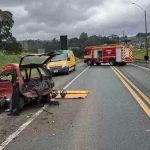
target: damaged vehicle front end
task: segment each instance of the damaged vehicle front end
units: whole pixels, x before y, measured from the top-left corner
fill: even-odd
[[[12,97],[13,88],[12,87],[11,78],[12,80],[11,72],[2,72],[0,75],[0,110],[4,110],[9,104]]]
[[[19,110],[21,110],[26,103],[28,103],[33,100],[36,100],[40,102],[44,100],[45,101],[50,101],[51,98],[50,95],[52,91],[54,86],[54,82],[52,79],[52,75],[51,71],[46,68],[46,65],[49,60],[53,58],[56,54],[53,52],[49,53],[39,54],[35,54],[27,55],[21,58],[20,63],[21,64],[8,64],[4,66],[3,65],[2,72],[0,75],[0,109],[3,110],[7,109],[12,112],[13,107],[19,103]],[[15,95],[18,95],[19,99],[17,101],[17,97],[15,100]],[[14,100],[16,102],[13,104]]]

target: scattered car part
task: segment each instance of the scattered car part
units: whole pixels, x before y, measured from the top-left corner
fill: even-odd
[[[58,95],[57,93],[56,99],[83,99],[87,97],[89,92],[89,91],[75,90],[61,90],[63,91],[58,91]]]
[[[63,89],[64,90],[60,91],[60,94],[63,99],[66,95],[67,93],[67,91]]]

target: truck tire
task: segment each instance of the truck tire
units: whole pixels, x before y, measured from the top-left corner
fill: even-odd
[[[100,63],[96,63],[97,66],[100,66],[102,64]]]
[[[76,71],[76,67],[75,65],[73,71]]]
[[[109,61],[110,66],[115,66],[115,59],[111,58]]]
[[[127,64],[124,62],[120,63],[119,62],[119,66],[125,66]]]
[[[89,60],[87,60],[87,65],[90,66],[91,65],[91,61]]]
[[[89,66],[93,66],[94,64],[94,60],[90,59],[88,60],[87,61],[87,65]]]

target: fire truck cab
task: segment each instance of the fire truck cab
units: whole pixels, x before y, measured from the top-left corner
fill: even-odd
[[[133,60],[132,48],[131,46],[127,46],[120,44],[112,44],[110,45],[93,46],[89,46],[85,48],[84,63],[87,63],[87,65],[95,65],[93,64],[100,65],[102,63],[108,63],[112,66],[117,65],[117,64],[122,66],[125,65],[127,64],[125,63],[131,63]]]

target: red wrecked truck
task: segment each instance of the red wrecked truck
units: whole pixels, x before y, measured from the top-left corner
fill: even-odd
[[[19,93],[19,105],[20,110],[22,109],[25,104],[33,100],[40,100],[38,101],[45,100],[50,100],[50,93],[51,93],[54,86],[54,82],[52,79],[52,74],[50,70],[46,69],[46,64],[55,56],[56,56],[55,52],[50,52],[52,53],[36,54],[32,54],[21,57],[20,63],[18,64],[6,64],[6,65],[2,67],[2,71],[0,75],[0,109],[4,109],[2,110],[8,109],[11,111],[12,104],[11,106],[13,94],[16,90],[18,95]],[[14,85],[18,85],[18,91],[14,86]]]

